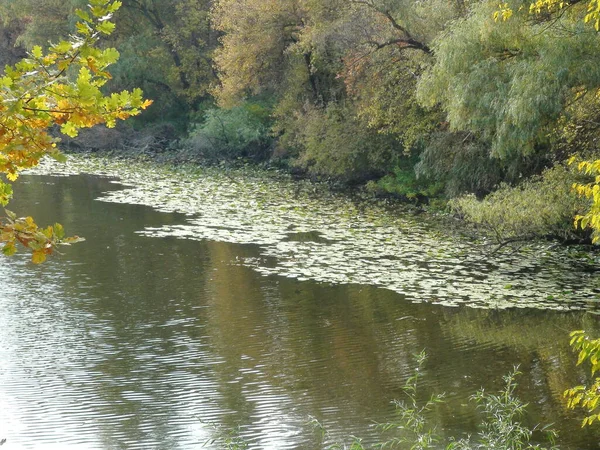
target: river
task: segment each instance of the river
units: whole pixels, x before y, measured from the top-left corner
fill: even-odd
[[[65,248],[41,266],[33,266],[24,252],[0,262],[0,438],[6,438],[5,449],[170,449],[223,448],[209,441],[233,429],[254,449],[318,449],[320,437],[308,422],[314,417],[327,429],[326,443],[349,441],[350,434],[363,437],[368,444],[381,438],[373,423],[386,421],[393,412],[392,400],[403,398],[402,386],[415,369],[414,355],[424,349],[428,355],[418,396],[424,400],[434,393],[445,393],[445,400],[428,415],[442,436],[460,436],[475,432],[480,415],[469,397],[482,387],[491,392],[502,388],[502,377],[519,365],[517,394],[528,404],[527,425],[554,423],[561,449],[598,449],[599,427],[580,428],[581,415],[565,409],[562,391],[586,379],[568,345],[568,332],[582,327],[598,334],[598,263],[584,253],[534,242],[519,253],[491,253],[492,247],[432,225],[422,215],[393,213],[382,206],[367,205],[307,183],[293,183],[281,176],[272,178],[222,170],[172,172],[147,164],[76,160],[64,168],[47,167],[18,179],[11,211],[33,215],[39,223],[61,222],[70,233],[85,236],[87,241]]]

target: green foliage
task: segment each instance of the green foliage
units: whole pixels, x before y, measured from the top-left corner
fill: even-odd
[[[402,153],[402,148],[395,139],[368,129],[347,103],[340,104],[331,103],[325,108],[309,107],[303,114],[298,116],[294,125],[297,129],[293,143],[300,153],[296,163],[314,175],[348,182],[358,182],[383,174],[397,156]]]
[[[379,194],[390,194],[411,201],[418,201],[429,200],[435,197],[439,197],[443,193],[444,187],[443,182],[436,179],[423,176],[418,177],[415,171],[415,164],[416,156],[403,156],[398,159],[397,165],[393,169],[393,173],[388,174],[376,181],[370,181],[367,185],[367,190]]]
[[[4,242],[2,249],[2,253],[7,256],[11,256],[16,253],[17,249],[16,243],[19,243],[32,251],[32,262],[36,264],[44,262],[48,255],[52,254],[54,249],[58,245],[70,245],[70,244],[83,241],[84,239],[76,236],[72,237],[65,237],[63,226],[57,223],[43,229],[38,227],[35,223],[32,217],[17,218],[15,214],[5,209],[6,217],[3,221],[0,237],[0,241]]]
[[[421,153],[415,167],[416,174],[422,177],[436,180],[443,185],[446,196],[450,198],[467,193],[473,193],[477,196],[487,194],[506,177],[501,163],[498,159],[490,158],[487,146],[470,135],[463,133],[451,133],[442,131],[433,134],[427,141],[425,148]]]
[[[277,0],[219,0],[214,7],[215,26],[224,33],[222,47],[217,52],[215,58],[221,84],[215,91],[219,104],[230,106],[246,96],[268,91],[277,101],[274,127],[278,140],[278,155],[294,156],[296,164],[314,175],[351,183],[380,176],[394,166],[396,157],[436,126],[439,117],[415,104],[414,93],[416,79],[428,61],[427,41],[443,27],[443,23],[455,15],[454,6],[442,1],[429,8],[406,1],[347,2],[336,0],[285,1]]]
[[[110,20],[121,5],[119,1],[91,0],[88,11],[79,11],[75,34],[68,40],[62,40],[49,46],[47,52],[38,46],[34,46],[28,56],[12,66],[7,66],[0,81],[0,170],[9,180],[14,181],[22,170],[35,166],[43,156],[50,156],[59,160],[64,158],[56,147],[57,140],[50,132],[51,127],[59,127],[63,134],[73,137],[82,129],[102,123],[109,127],[115,126],[116,121],[137,115],[152,102],[143,99],[140,89],[104,95],[101,89],[111,77],[107,68],[118,60],[119,54],[114,48],[99,48],[100,37],[110,34],[115,29]],[[43,262],[58,244],[74,243],[79,238],[65,239],[61,227],[57,225],[43,229],[39,229],[31,217],[19,219],[7,212],[7,217],[0,221],[0,241],[4,243],[3,253],[9,255],[15,252],[15,243],[19,242],[32,251],[32,261],[36,263]],[[5,182],[0,182],[0,203],[6,206],[12,194],[11,188]]]
[[[567,159],[572,155],[577,155],[581,159],[593,159],[595,155],[600,154],[600,142],[598,139],[598,134],[600,130],[600,90],[588,91],[578,94],[572,99],[572,103],[565,109],[552,133],[549,137],[552,143],[552,147],[555,153],[562,159]]]
[[[431,60],[431,56],[418,53],[405,53],[391,47],[368,55],[351,53],[345,56],[346,67],[343,73],[349,96],[355,102],[358,115],[369,128],[378,132],[391,135],[400,140],[406,151],[410,150],[422,139],[437,128],[438,123],[442,120],[442,115],[437,109],[427,110],[420,106],[415,97],[418,77]]]
[[[583,161],[578,164],[578,168],[581,172],[594,177],[593,181],[586,183],[577,182],[573,184],[573,187],[581,198],[585,198],[591,200],[591,205],[585,211],[575,216],[575,226],[582,229],[591,228],[593,235],[592,242],[597,243],[600,238],[600,160]],[[570,160],[571,163],[575,161],[575,157]]]
[[[582,426],[590,425],[595,421],[600,421],[600,412],[598,412],[600,405],[600,378],[596,377],[591,385],[587,386],[577,386],[567,390],[563,393],[567,400],[567,406],[571,409],[578,407],[582,407],[588,415],[583,419]],[[570,343],[573,350],[578,351],[578,365],[588,361],[591,366],[591,375],[594,376],[600,369],[600,339],[591,339],[583,330],[577,330],[570,333],[571,339]]]
[[[433,449],[440,439],[436,434],[436,429],[428,423],[427,414],[439,403],[443,402],[443,394],[434,394],[422,405],[417,398],[419,382],[423,376],[423,370],[427,357],[424,351],[415,356],[417,367],[412,376],[408,378],[403,387],[407,399],[403,401],[394,401],[396,417],[393,421],[377,425],[381,432],[400,431],[400,436],[391,438],[377,446],[381,448],[392,448],[400,446],[412,450]]]
[[[572,101],[571,105],[562,108],[564,112],[553,132],[559,137],[558,147],[565,147],[580,154],[588,154],[597,150],[596,138],[598,126],[598,103],[600,83],[596,72],[588,69],[582,73],[574,72],[575,77],[564,76],[572,71],[568,58],[554,59],[543,56],[553,64],[562,63],[561,72],[563,76],[558,79],[566,88],[571,90],[570,95],[564,95],[565,99]],[[565,22],[573,30],[578,27],[577,33],[571,33],[573,52],[583,51],[585,58],[592,56],[599,41],[588,41],[590,36],[597,39],[598,33],[581,33],[582,23],[592,22],[597,32],[600,26],[600,1],[590,0],[587,5],[553,0],[537,0],[529,5],[528,13],[536,17],[537,21],[542,23],[543,27],[538,35],[543,36],[543,43],[553,42],[551,30],[555,24],[561,22],[560,33],[564,40]],[[591,200],[590,206],[583,214],[575,216],[575,227],[592,229],[593,242],[597,242],[600,236],[600,160],[584,161],[579,162],[578,168],[581,172],[595,177],[594,182],[582,183],[574,182],[573,187],[581,197]],[[514,6],[504,2],[494,14],[494,19],[512,22]],[[593,62],[584,61],[582,66],[586,67]],[[558,49],[563,44],[555,40]],[[570,164],[578,158],[572,157]],[[568,117],[572,112],[575,119]],[[561,20],[563,16],[567,17],[567,21]],[[517,11],[524,9],[522,4]],[[550,26],[545,25],[551,19]]]
[[[300,5],[298,0],[281,1],[247,0],[217,0],[213,9],[213,18],[216,28],[224,33],[222,44],[215,56],[215,62],[220,74],[220,86],[215,90],[221,105],[231,107],[248,94],[255,95],[277,87],[282,81],[287,65],[288,51],[294,43],[298,41],[299,33],[303,26],[304,9]]]
[[[271,121],[269,105],[264,103],[248,102],[229,109],[219,109],[215,108],[207,110],[203,122],[194,129],[183,144],[190,151],[197,154],[206,159],[220,159],[251,158],[260,160],[270,156],[271,140],[270,125]]]
[[[470,193],[478,197],[482,197],[497,188],[501,182],[515,183],[528,176],[539,173],[543,168],[549,166],[552,162],[546,152],[540,152],[527,156],[517,156],[509,160],[503,160],[489,156],[489,144],[478,139],[471,133],[454,133],[446,131],[439,131],[431,134],[424,144],[424,149],[419,155],[419,160],[415,167],[415,171],[419,177],[437,180],[444,184],[445,195],[450,198]]]
[[[569,15],[560,15],[550,23],[528,20],[527,16],[516,16],[511,20],[496,23],[492,16],[498,5],[493,2],[483,2],[473,8],[472,14],[454,23],[446,34],[440,37],[435,44],[436,62],[419,81],[418,97],[423,103],[432,106],[439,102],[446,112],[452,130],[473,132],[491,144],[490,153],[506,159],[521,154],[529,154],[537,148],[548,144],[547,134],[553,129],[569,101],[574,98],[576,90],[596,89],[600,84],[600,67],[597,63],[600,50],[600,36],[591,32],[579,20],[571,20]]]
[[[518,11],[527,10],[529,14],[537,15],[538,16],[543,15],[547,17],[562,13],[565,9],[580,2],[571,2],[560,0],[537,0],[529,3],[529,7],[525,8],[523,4],[518,5]],[[579,5],[577,14],[582,18],[584,23],[592,23],[596,31],[600,31],[600,0],[590,0],[584,9]],[[514,13],[513,7],[508,3],[499,4],[499,9],[494,14],[494,19],[497,21],[501,19],[505,21],[510,19]]]
[[[503,184],[495,191],[482,200],[478,200],[472,194],[450,201],[451,207],[467,220],[493,233],[498,241],[529,238],[537,236],[552,236],[566,239],[573,238],[572,217],[586,207],[586,202],[578,198],[571,188],[572,184],[579,178],[576,172],[558,164],[553,168],[546,170],[542,175],[526,180],[515,187]]]
[[[517,386],[515,379],[519,373],[516,368],[513,372],[504,377],[505,385],[499,394],[489,394],[482,390],[478,391],[472,398],[480,408],[485,418],[476,439],[471,438],[463,439],[448,445],[447,450],[541,450],[545,449],[554,450],[558,448],[554,444],[556,433],[544,426],[541,430],[527,428],[519,421],[525,414],[527,406],[515,396],[515,390]],[[537,431],[546,434],[546,440],[550,443],[550,447],[546,447],[540,444],[532,444],[533,433]]]
[[[212,0],[127,0],[124,7],[114,13],[120,26],[104,40],[121,50],[121,57],[111,70],[113,77],[112,88],[130,90],[139,86],[150,96],[156,100],[155,106],[141,119],[135,120],[140,124],[159,121],[181,119],[202,100],[208,97],[208,92],[215,81],[211,56],[218,43],[218,34],[211,26],[209,16]],[[0,12],[5,20],[10,17],[10,23],[20,24],[19,43],[30,49],[36,44],[49,41],[54,42],[77,31],[76,9],[85,7],[86,2],[82,0],[0,0]],[[103,27],[112,27],[106,23]]]

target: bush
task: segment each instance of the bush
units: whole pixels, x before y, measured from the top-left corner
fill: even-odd
[[[402,145],[392,137],[381,134],[369,129],[366,123],[358,118],[350,105],[331,103],[325,108],[309,107],[299,116],[293,125],[295,129],[286,131],[294,136],[293,142],[298,154],[295,164],[316,176],[333,179],[348,183],[361,182],[381,176],[393,165],[395,157],[402,154]]]
[[[500,188],[482,200],[478,200],[474,195],[469,195],[450,201],[451,208],[467,220],[492,232],[499,241],[529,238],[539,236],[558,237],[566,240],[577,238],[573,224],[573,217],[585,209],[586,200],[578,197],[572,190],[572,185],[581,177],[572,170],[561,164],[543,172],[542,175],[533,177],[514,187],[503,183]]]
[[[376,181],[372,181],[367,184],[367,190],[378,195],[392,195],[406,200],[418,202],[429,201],[433,198],[440,197],[444,190],[444,183],[435,179],[431,179],[423,176],[418,177],[414,168],[416,157],[401,157],[391,173]]]
[[[212,108],[206,111],[203,122],[195,127],[190,133],[188,138],[183,142],[183,147],[188,151],[196,154],[202,158],[210,160],[228,160],[240,158],[248,158],[258,160],[263,160],[269,157],[272,144],[271,128],[270,107],[264,103],[248,102],[242,105],[227,109]]]

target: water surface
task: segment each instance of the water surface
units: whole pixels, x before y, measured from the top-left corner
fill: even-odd
[[[502,376],[520,364],[519,395],[530,404],[528,424],[555,422],[563,449],[597,449],[599,435],[594,429],[580,430],[578,416],[564,408],[561,391],[584,380],[585,370],[575,369],[567,332],[584,327],[600,334],[596,318],[595,263],[584,257],[550,249],[547,244],[533,246],[522,255],[488,256],[485,247],[456,236],[445,236],[418,217],[384,217],[381,211],[308,188],[296,189],[285,181],[233,178],[209,173],[201,180],[139,170],[124,171],[122,181],[131,184],[143,174],[146,181],[133,188],[114,183],[114,178],[83,175],[57,176],[28,175],[18,181],[13,211],[33,214],[39,223],[61,221],[69,231],[88,238],[41,266],[32,266],[25,253],[0,261],[0,435],[8,440],[4,448],[77,449],[134,448],[195,449],[216,435],[214,426],[235,429],[257,449],[319,449],[318,438],[306,421],[315,416],[330,431],[329,442],[354,434],[372,442],[379,438],[372,424],[386,420],[393,409],[389,401],[403,397],[401,386],[414,371],[414,354],[425,349],[429,355],[420,396],[445,392],[447,402],[434,410],[431,419],[443,434],[458,436],[474,432],[478,414],[468,397],[481,387],[494,391],[502,387]],[[121,168],[111,166],[101,169],[114,176]]]

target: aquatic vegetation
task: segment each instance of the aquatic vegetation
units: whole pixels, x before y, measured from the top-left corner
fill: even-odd
[[[594,260],[580,258],[561,247],[550,248],[547,242],[532,242],[518,253],[491,253],[485,242],[476,242],[447,231],[439,225],[413,214],[393,212],[380,205],[357,201],[307,182],[295,182],[285,176],[252,170],[210,169],[187,166],[176,168],[156,165],[151,163],[74,157],[64,166],[48,161],[33,172],[67,176],[83,172],[115,178],[115,183],[123,184],[123,189],[105,193],[98,201],[146,205],[160,211],[186,213],[188,217],[186,224],[146,228],[138,231],[143,236],[216,241],[260,246],[259,258],[244,258],[230,263],[249,267],[266,276],[277,276],[328,283],[373,285],[400,293],[411,302],[429,302],[449,306],[466,305],[479,308],[542,308],[559,310],[596,309],[600,289],[591,274],[600,268]]]
[[[549,426],[528,428],[521,421],[525,414],[527,405],[516,396],[515,391],[517,387],[516,378],[520,373],[517,368],[503,377],[504,386],[497,394],[485,392],[482,388],[469,399],[476,403],[481,413],[481,420],[478,433],[474,436],[469,436],[457,440],[452,437],[444,437],[432,422],[430,413],[440,404],[444,403],[444,394],[434,394],[424,402],[420,401],[418,394],[420,390],[427,354],[423,351],[415,356],[416,368],[403,386],[404,400],[394,400],[395,412],[390,422],[375,424],[382,440],[368,445],[359,437],[351,435],[347,439],[350,443],[332,442],[325,424],[310,416],[309,424],[318,436],[320,448],[328,450],[347,450],[388,449],[397,448],[415,450],[439,449],[452,450],[559,450],[555,444],[556,434]],[[228,431],[214,425],[209,424],[216,434],[206,444],[216,444],[223,449],[247,449],[250,443],[241,436],[239,429]],[[546,443],[534,443],[534,437]]]

